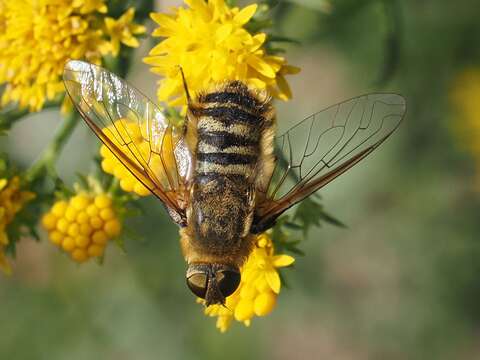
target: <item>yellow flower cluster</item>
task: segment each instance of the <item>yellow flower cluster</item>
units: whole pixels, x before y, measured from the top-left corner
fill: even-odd
[[[452,85],[450,96],[453,104],[457,113],[458,117],[454,123],[454,130],[457,134],[461,145],[467,151],[473,155],[476,165],[477,179],[477,185],[480,190],[480,68],[468,68],[457,75]]]
[[[173,14],[154,13],[150,16],[159,26],[152,35],[166,38],[152,49],[144,61],[153,66],[151,71],[163,77],[159,82],[158,97],[160,101],[167,101],[170,106],[186,105],[186,101],[179,66],[183,69],[189,88],[193,93],[207,89],[214,83],[230,80],[241,80],[258,89],[267,89],[269,93],[275,97],[285,100],[291,98],[291,92],[284,75],[297,73],[300,69],[287,65],[285,58],[267,54],[264,46],[267,38],[266,33],[250,34],[244,27],[254,15],[257,9],[256,3],[240,10],[238,7],[231,8],[222,0],[184,0],[189,8],[175,8]]]
[[[62,200],[55,203],[49,212],[44,215],[42,219],[42,225],[48,232],[49,238],[51,242],[70,254],[73,260],[80,263],[92,257],[101,257],[109,240],[116,237],[121,234],[122,226],[113,205],[112,199],[106,194],[93,195],[86,193],[80,193],[66,201]]]
[[[6,273],[10,273],[11,269],[4,253],[5,247],[10,243],[7,235],[7,227],[14,219],[16,214],[23,208],[26,203],[35,197],[34,193],[27,191],[22,191],[20,188],[20,180],[18,177],[14,177],[9,180],[4,178],[0,179],[0,268]]]
[[[52,100],[65,91],[61,78],[65,62],[70,59],[81,59],[99,64],[102,56],[110,53],[117,56],[120,42],[128,46],[139,46],[133,35],[143,33],[145,28],[132,23],[134,10],[130,9],[118,20],[106,17],[107,7],[105,0],[0,0],[0,85],[6,84],[1,101],[2,107],[10,102],[18,102],[20,107],[27,107],[32,111],[40,111],[46,100]]]
[[[280,291],[281,283],[277,268],[288,266],[292,264],[295,259],[288,255],[275,255],[272,239],[265,233],[258,236],[256,246],[244,265],[241,270],[241,283],[237,290],[230,296],[226,300],[225,306],[217,305],[212,305],[205,309],[205,314],[217,318],[216,326],[221,332],[225,332],[229,327],[233,319],[243,323],[247,326],[251,324],[251,319],[255,316],[264,316],[269,314],[273,309],[276,304],[277,297]]]
[[[138,47],[139,43],[135,35],[143,34],[146,31],[145,26],[133,23],[135,12],[135,8],[130,8],[117,20],[109,17],[105,18],[105,23],[106,33],[110,36],[111,40],[110,43],[112,55],[117,56],[120,50],[120,43],[130,47]]]
[[[157,148],[161,148],[162,158],[156,153],[151,152],[151,143],[146,142],[142,134],[142,129],[138,126],[136,122],[132,122],[125,119],[119,119],[114,124],[104,129],[104,132],[115,145],[120,149],[124,149],[124,153],[128,155],[130,159],[138,165],[140,165],[137,159],[150,159],[148,166],[160,181],[166,181],[166,174],[164,169],[175,169],[175,160],[173,154],[168,150],[173,148],[172,143],[172,136],[170,132],[166,132]],[[100,149],[100,154],[102,158],[101,166],[105,172],[115,176],[120,182],[120,186],[124,191],[133,192],[140,196],[146,196],[152,193],[139,181],[134,176],[115,156],[104,144]],[[118,142],[118,138],[131,139],[135,146],[128,149],[123,145]],[[121,136],[114,136],[117,131],[121,131]],[[143,130],[143,134],[148,133]]]

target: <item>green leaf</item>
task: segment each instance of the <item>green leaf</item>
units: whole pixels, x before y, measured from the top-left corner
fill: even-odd
[[[123,236],[117,236],[114,240],[116,245],[125,253],[127,253],[125,245],[125,240]]]
[[[55,187],[54,196],[55,198],[64,199],[68,198],[74,195],[74,192],[68,187],[66,185],[60,178],[56,178],[55,181]]]
[[[270,9],[276,6],[280,3],[280,0],[264,0],[259,3],[266,5],[270,8]]]
[[[304,228],[298,224],[290,221],[286,221],[284,224],[285,227],[294,230],[301,230]]]
[[[8,168],[6,154],[2,153],[1,155],[0,153],[0,177],[6,172]]]
[[[266,29],[271,28],[273,24],[272,20],[267,18],[265,19],[257,20],[256,17],[257,19],[256,15],[253,19],[248,22],[245,26],[247,30],[251,33],[257,33]]]
[[[282,284],[282,288],[286,289],[290,289],[291,288],[289,283],[286,279],[286,277],[283,271],[283,269],[279,269],[278,273],[279,273],[281,284]]]
[[[300,45],[301,43],[301,42],[295,39],[289,37],[274,35],[269,35],[267,39],[268,42],[279,42],[290,43]]]
[[[323,211],[321,215],[321,219],[330,224],[336,226],[343,228],[348,228],[348,226],[339,220],[328,213],[324,211]]]
[[[102,256],[96,258],[97,263],[99,266],[103,266],[105,259],[105,253],[103,253]]]
[[[306,235],[309,229],[313,226],[321,227],[323,221],[336,226],[343,227],[347,227],[341,221],[335,218],[331,215],[325,212],[323,205],[318,202],[314,197],[309,197],[301,202],[298,206],[293,219],[302,225],[303,229],[304,235]]]
[[[173,124],[173,127],[178,128],[182,128],[184,125],[185,121],[185,117],[181,115],[181,113],[176,109],[172,107],[167,107],[165,111],[168,119],[171,124]]]
[[[145,237],[139,234],[133,230],[127,227],[125,227],[122,232],[121,238],[122,237],[125,239],[127,239],[139,242],[144,242],[146,241]]]
[[[277,48],[269,47],[268,45],[267,50],[268,54],[276,55],[278,54],[282,54],[286,53],[286,50],[281,48]]]

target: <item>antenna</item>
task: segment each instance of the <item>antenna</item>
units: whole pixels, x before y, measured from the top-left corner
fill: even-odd
[[[179,67],[181,74],[184,87],[186,93],[188,105],[189,104],[191,103],[191,99],[187,84],[183,70],[183,69],[180,65]]]

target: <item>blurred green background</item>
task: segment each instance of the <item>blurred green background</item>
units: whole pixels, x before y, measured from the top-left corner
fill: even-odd
[[[294,269],[283,271],[291,288],[282,290],[275,312],[262,319],[255,318],[249,329],[235,322],[225,335],[215,329],[215,320],[206,317],[186,287],[184,277],[185,265],[179,250],[177,231],[155,199],[142,200],[147,215],[130,220],[129,225],[142,238],[126,242],[127,254],[111,245],[102,268],[93,262],[79,267],[45,241],[38,243],[26,240],[20,242],[13,276],[0,278],[0,359],[242,359],[246,358],[358,360],[369,359],[480,359],[480,292],[479,191],[475,178],[475,156],[455,129],[465,127],[450,100],[454,78],[468,67],[480,66],[480,29],[478,0],[394,0],[294,0],[282,1],[274,13],[275,33],[297,38],[302,44],[288,47],[288,61],[302,68],[300,75],[290,77],[295,99],[286,104],[278,104],[279,122],[297,121],[328,105],[365,92],[387,90],[404,94],[409,105],[406,120],[395,134],[375,154],[320,192],[327,210],[348,225],[347,230],[328,226],[313,230],[301,246],[307,256],[297,259]],[[59,116],[56,112],[42,112],[17,125],[5,141],[13,161],[28,165],[51,137]],[[59,172],[66,181],[73,182],[76,171],[87,172],[98,143],[82,123],[62,154]],[[156,78],[140,60],[151,45],[143,44],[129,80],[154,98]],[[179,1],[160,1],[156,9],[163,9]],[[469,141],[476,141],[473,129]],[[477,97],[480,111],[480,92]]]

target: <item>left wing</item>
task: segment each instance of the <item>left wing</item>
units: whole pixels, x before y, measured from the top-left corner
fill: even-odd
[[[87,124],[107,147],[132,174],[164,204],[173,220],[179,225],[186,226],[185,199],[188,193],[188,187],[191,165],[191,156],[184,141],[183,134],[172,125],[164,113],[145,96],[132,86],[112,73],[98,66],[80,61],[70,61],[66,64],[63,77],[67,92],[78,110]]]
[[[399,125],[406,111],[406,102],[402,96],[395,94],[369,94],[354,98],[332,106],[308,117],[277,138],[275,146],[276,164],[268,184],[263,188],[258,189],[260,202],[257,206],[251,232],[258,233],[264,231],[273,225],[277,217],[285,211],[318,190],[362,160],[388,138]]]

